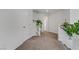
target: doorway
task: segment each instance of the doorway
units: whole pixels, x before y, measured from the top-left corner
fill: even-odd
[[[44,20],[43,23],[44,27],[44,31],[48,31],[48,16],[44,16],[43,19]]]

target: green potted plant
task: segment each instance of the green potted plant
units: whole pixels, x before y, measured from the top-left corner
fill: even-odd
[[[62,29],[67,33],[70,38],[75,36],[76,38],[79,34],[79,20],[73,24],[70,24],[66,22],[62,25]]]
[[[33,20],[33,22],[35,22],[37,30],[37,35],[40,36],[42,27],[42,23],[43,24],[41,20]]]

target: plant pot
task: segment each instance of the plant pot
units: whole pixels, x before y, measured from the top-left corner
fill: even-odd
[[[79,35],[74,35],[72,38],[73,43],[72,44],[73,48],[72,46],[72,49],[79,49]]]
[[[79,40],[79,35],[74,34],[71,39],[74,40]]]
[[[37,36],[40,36],[41,34],[41,28],[37,28]]]

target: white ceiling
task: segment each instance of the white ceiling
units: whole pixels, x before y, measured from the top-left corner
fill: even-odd
[[[39,13],[52,13],[57,12],[62,10],[64,9],[34,9],[34,12]]]

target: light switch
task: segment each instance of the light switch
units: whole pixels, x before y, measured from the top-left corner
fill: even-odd
[[[26,26],[23,26],[23,28],[26,28]]]

